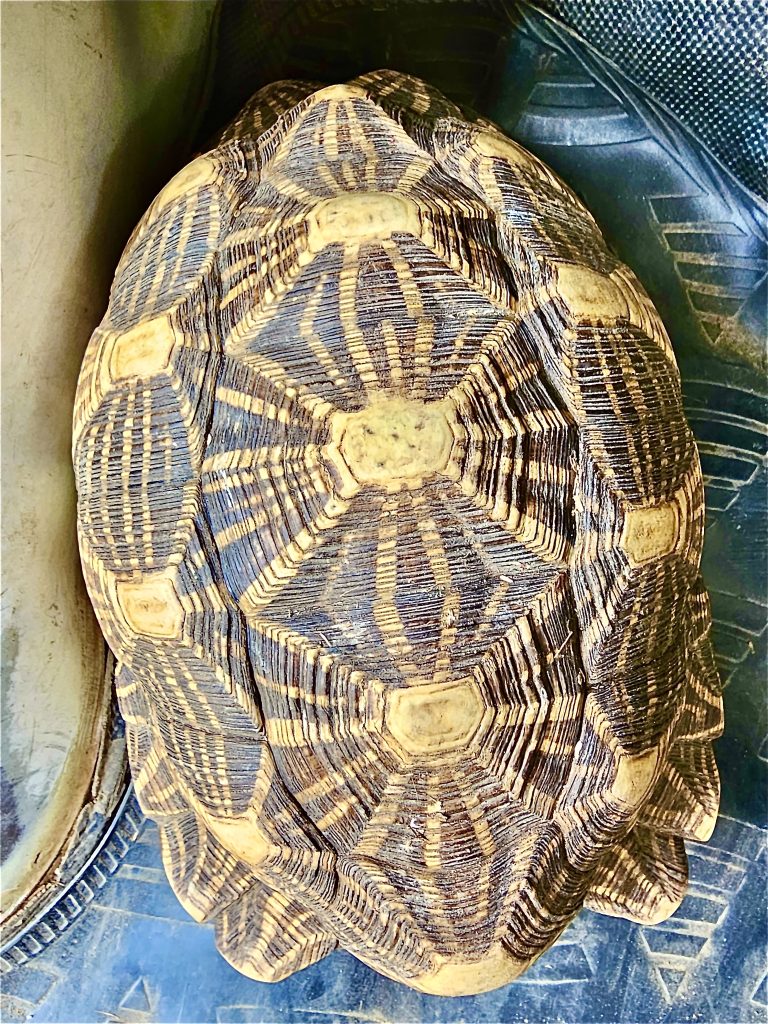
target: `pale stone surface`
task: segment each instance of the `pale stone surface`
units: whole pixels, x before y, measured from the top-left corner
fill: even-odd
[[[3,350],[3,652],[2,759],[4,774],[4,821],[16,840],[3,846],[3,911],[7,915],[47,872],[89,794],[109,695],[104,678],[105,648],[82,583],[75,533],[75,493],[70,454],[72,410],[77,378],[87,340],[103,313],[119,252],[145,206],[183,157],[194,124],[188,113],[204,83],[203,70],[213,4],[207,1],[191,5],[77,3],[13,4],[3,6]]]

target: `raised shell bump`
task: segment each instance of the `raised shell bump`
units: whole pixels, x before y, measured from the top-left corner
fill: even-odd
[[[412,755],[421,755],[450,753],[466,748],[476,733],[482,721],[485,708],[477,685],[472,679],[450,683],[423,684],[390,692],[386,698],[385,726],[402,747]]]
[[[575,319],[581,321],[629,319],[630,308],[623,290],[607,276],[582,265],[565,263],[553,263],[552,268],[555,272],[554,284],[551,289],[552,293],[564,302],[569,311]]]
[[[216,161],[209,156],[196,157],[176,174],[158,194],[153,203],[153,207],[159,208],[187,195],[197,191],[204,186],[216,181],[220,173]]]
[[[421,220],[418,206],[414,201],[394,193],[374,192],[346,192],[338,196],[320,203],[307,219],[308,247],[310,252],[317,253],[330,244],[373,239],[381,240],[389,238],[395,233],[407,233],[418,237],[421,232]]]
[[[172,577],[166,574],[151,574],[138,581],[117,581],[116,586],[117,603],[127,624],[135,633],[162,639],[171,639],[179,636],[183,625],[184,611]]]
[[[678,507],[672,502],[648,507],[628,507],[625,512],[624,521],[621,538],[621,545],[633,566],[640,566],[668,555],[677,547],[680,528]]]
[[[170,319],[166,314],[140,324],[117,336],[112,343],[106,362],[108,382],[115,383],[131,377],[149,378],[167,370],[173,349],[177,342],[177,337]]]

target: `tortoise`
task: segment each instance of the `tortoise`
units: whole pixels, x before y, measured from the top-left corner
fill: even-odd
[[[165,868],[180,902],[195,919],[214,921],[219,950],[236,969],[260,981],[279,981],[341,946],[378,971],[426,993],[478,994],[511,981],[547,949],[582,907],[648,924],[666,919],[682,901],[688,879],[684,839],[708,839],[720,798],[711,742],[723,729],[720,689],[711,646],[709,602],[699,573],[704,517],[702,477],[671,346],[659,315],[633,273],[612,255],[590,213],[554,173],[490,122],[465,112],[417,78],[381,70],[335,86],[287,80],[257,92],[229,127],[162,190],[133,234],[117,269],[107,311],[86,351],[75,406],[73,453],[78,489],[78,533],[88,590],[117,664],[116,681],[138,800],[158,825]]]

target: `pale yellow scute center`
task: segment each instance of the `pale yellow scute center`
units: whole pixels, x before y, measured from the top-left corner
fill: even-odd
[[[361,411],[345,415],[339,446],[340,453],[354,478],[361,484],[373,484],[386,487],[415,484],[443,470],[448,463],[453,441],[453,435],[443,403],[429,403],[398,397],[377,401]]]
[[[482,720],[484,707],[481,695],[474,680],[466,680],[453,683],[426,684],[389,692],[386,701],[386,726],[390,733],[406,751],[413,754],[442,753],[464,748],[475,734]]]
[[[607,276],[582,265],[556,262],[551,265],[556,274],[556,293],[577,320],[591,320],[598,319],[603,321],[629,317],[630,311],[624,290],[613,280]]]
[[[626,511],[621,543],[631,562],[635,565],[642,565],[654,559],[663,557],[671,553],[677,545],[679,532],[678,512],[674,504],[669,503],[647,508],[631,508]]]
[[[270,841],[259,825],[257,815],[251,813],[235,818],[228,819],[206,814],[201,809],[201,814],[210,830],[224,847],[232,852],[242,862],[256,867],[268,857],[271,847]]]
[[[520,961],[497,947],[480,960],[468,961],[436,957],[437,969],[427,974],[408,979],[410,985],[418,990],[431,994],[443,996],[462,996],[479,994],[493,990],[509,983],[517,978],[528,965],[527,961]]]
[[[157,196],[153,203],[154,208],[164,206],[198,190],[207,184],[215,183],[217,176],[217,166],[214,160],[207,156],[199,156],[184,167],[170,180]]]
[[[181,631],[184,613],[172,578],[164,573],[149,575],[139,581],[118,581],[116,585],[117,603],[127,624],[135,633],[166,639],[177,637]]]
[[[656,779],[656,773],[659,761],[659,752],[656,747],[645,753],[633,756],[624,754],[620,755],[614,780],[611,786],[611,795],[632,807],[639,807],[648,795]]]
[[[413,200],[392,193],[374,192],[347,192],[336,197],[323,201],[312,211],[307,220],[308,247],[310,252],[317,253],[329,244],[344,243],[369,239],[383,240],[391,237],[393,233],[405,233],[418,237],[421,233],[421,224],[419,208]]]
[[[167,368],[176,339],[172,324],[168,316],[161,316],[137,325],[115,339],[107,363],[109,379],[116,381],[133,376],[148,378],[162,372]]]

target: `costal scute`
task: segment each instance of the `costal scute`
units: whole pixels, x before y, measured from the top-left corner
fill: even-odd
[[[180,901],[196,919],[214,919],[220,950],[236,968],[260,980],[279,980],[341,946],[383,973],[429,993],[472,994],[509,982],[550,945],[582,905],[646,923],[672,914],[686,891],[685,838],[707,839],[717,814],[718,781],[710,743],[723,724],[709,637],[709,608],[698,571],[703,525],[702,483],[695,447],[682,413],[678,374],[664,327],[636,279],[608,251],[591,216],[551,171],[485,121],[471,121],[424,82],[378,71],[341,87],[283,82],[256,95],[211,150],[191,163],[159,195],[132,237],[118,268],[108,310],[86,353],[74,412],[79,534],[86,580],[106,638],[119,659],[118,690],[138,799],[159,826],[166,869]]]

